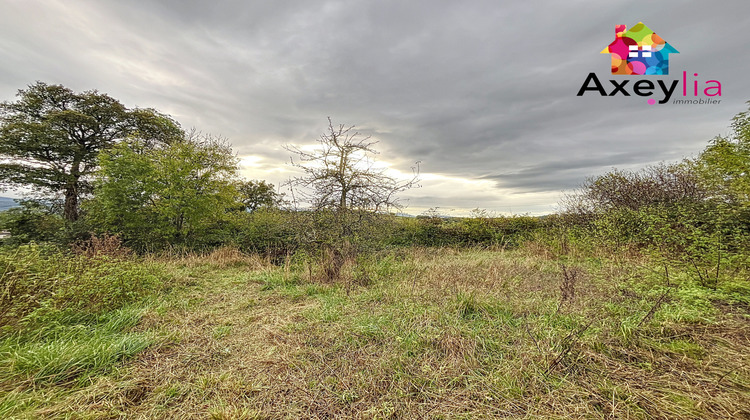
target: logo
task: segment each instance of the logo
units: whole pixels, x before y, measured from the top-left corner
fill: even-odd
[[[619,76],[647,76],[639,80],[627,79],[609,80],[611,87],[607,89],[594,72],[588,73],[576,96],[582,96],[588,92],[597,92],[601,96],[632,96],[649,97],[646,102],[650,105],[668,103],[675,93],[682,93],[682,99],[673,99],[672,104],[718,104],[722,101],[714,97],[722,97],[722,86],[718,80],[708,80],[700,84],[699,73],[684,71],[680,80],[667,80],[653,77],[669,75],[669,54],[680,54],[678,51],[644,24],[640,22],[629,30],[623,25],[615,25],[615,39],[599,53],[611,55],[611,74]]]
[[[616,39],[600,52],[611,55],[611,68],[612,74],[621,75],[667,75],[669,71],[669,54],[678,54],[677,50],[641,22],[640,22],[631,29],[626,31],[626,25],[616,25]]]

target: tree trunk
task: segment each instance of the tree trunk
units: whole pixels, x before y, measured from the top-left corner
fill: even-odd
[[[71,167],[71,172],[66,184],[65,194],[64,215],[65,219],[71,222],[75,222],[79,218],[78,197],[78,188],[79,184],[81,159],[77,152]]]
[[[78,209],[78,198],[77,189],[76,185],[71,185],[66,188],[65,192],[64,215],[65,219],[72,222],[77,221],[79,216]]]

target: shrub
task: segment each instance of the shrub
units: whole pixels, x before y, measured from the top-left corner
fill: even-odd
[[[662,164],[647,167],[638,171],[615,170],[600,176],[587,179],[576,193],[565,197],[561,204],[564,213],[571,214],[601,214],[609,211],[622,209],[635,210],[659,204],[672,204],[688,202],[701,202],[708,196],[708,192],[701,184],[699,175],[687,164]]]
[[[99,236],[93,235],[88,239],[84,241],[79,241],[73,244],[71,248],[74,254],[84,256],[90,258],[105,256],[116,258],[126,258],[132,254],[132,250],[124,246],[121,239],[116,235],[111,235],[103,234]]]
[[[299,230],[304,230],[304,226],[299,226],[304,215],[295,216],[292,212],[273,208],[262,208],[250,213],[238,213],[233,220],[234,228],[236,233],[233,239],[243,251],[266,254],[275,262],[280,262],[285,256],[294,252],[298,247],[296,236]]]
[[[65,225],[62,217],[53,207],[40,202],[29,200],[22,200],[19,207],[12,208],[0,213],[0,230],[8,230],[12,236],[0,242],[11,245],[16,245],[28,243],[32,241],[43,242],[60,240],[63,235],[63,229]]]
[[[398,222],[396,228],[387,240],[392,245],[441,246],[508,246],[515,247],[533,236],[534,232],[544,226],[545,222],[541,218],[529,216],[492,217],[482,211],[475,211],[472,218],[449,218],[433,217],[401,218]]]
[[[114,259],[106,256],[93,258],[67,255],[56,249],[39,247],[34,244],[0,252],[0,325],[15,325],[22,320],[31,321],[44,318],[49,312],[74,311],[93,314],[121,307],[151,294],[165,282],[166,276],[158,267],[131,260]]]

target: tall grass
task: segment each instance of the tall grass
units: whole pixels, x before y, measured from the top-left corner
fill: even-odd
[[[38,320],[43,322],[47,316],[61,310],[76,310],[82,313],[94,313],[117,308],[152,294],[164,285],[165,275],[156,264],[151,265],[131,260],[101,256],[92,258],[67,254],[54,248],[42,247],[32,244],[9,250],[0,251],[0,328],[7,330],[27,326]]]
[[[25,407],[37,405],[41,395],[56,395],[56,391],[88,385],[93,377],[112,372],[124,361],[139,353],[157,340],[153,332],[134,330],[149,303],[148,299],[166,286],[169,276],[157,264],[138,261],[124,254],[115,258],[104,255],[91,256],[75,255],[53,248],[30,245],[0,252],[0,396],[0,418],[12,418]]]
[[[0,377],[5,381],[13,382],[16,387],[25,384],[30,386],[45,383],[64,383],[73,380],[80,380],[92,375],[104,372],[112,368],[115,364],[136,354],[152,343],[154,339],[151,334],[128,332],[139,321],[143,308],[131,307],[109,312],[88,322],[68,322],[62,321],[25,334],[15,334],[7,336],[0,341]]]

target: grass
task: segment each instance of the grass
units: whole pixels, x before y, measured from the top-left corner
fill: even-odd
[[[3,360],[0,364],[0,372],[6,377],[18,383],[30,382],[35,384],[54,383],[64,383],[73,378],[80,378],[81,374],[92,375],[105,370],[115,362],[136,354],[153,342],[148,334],[124,332],[137,323],[139,318],[138,309],[129,308],[112,312],[91,324],[72,324],[47,327],[35,333],[35,337],[26,337],[22,334],[6,338],[0,346],[0,354]]]
[[[19,347],[18,357],[2,365],[3,383],[25,381],[25,386],[10,388],[0,402],[0,417],[165,418],[471,418],[502,417],[525,418],[609,417],[622,418],[750,418],[750,317],[747,272],[739,271],[713,288],[702,287],[687,271],[671,267],[669,277],[643,260],[569,255],[564,261],[531,247],[514,251],[403,249],[379,255],[356,268],[350,266],[342,281],[329,285],[309,278],[311,270],[304,266],[274,267],[261,259],[223,250],[215,256],[185,256],[162,262],[178,283],[157,302],[116,312],[90,323],[86,334],[44,332],[35,343],[60,340],[60,345]],[[92,374],[57,380],[43,369],[52,364],[57,374],[82,365]],[[84,342],[79,359],[65,358],[78,353],[64,348],[67,339]]]
[[[69,313],[56,314],[56,319],[47,316],[48,325],[29,331],[23,331],[5,335],[0,343],[0,386],[4,394],[0,398],[0,418],[8,418],[16,414],[20,409],[34,407],[45,403],[47,398],[53,395],[62,394],[73,388],[85,388],[98,376],[115,372],[121,364],[157,341],[152,333],[132,331],[141,318],[143,307],[130,306],[93,317],[82,317]]]

